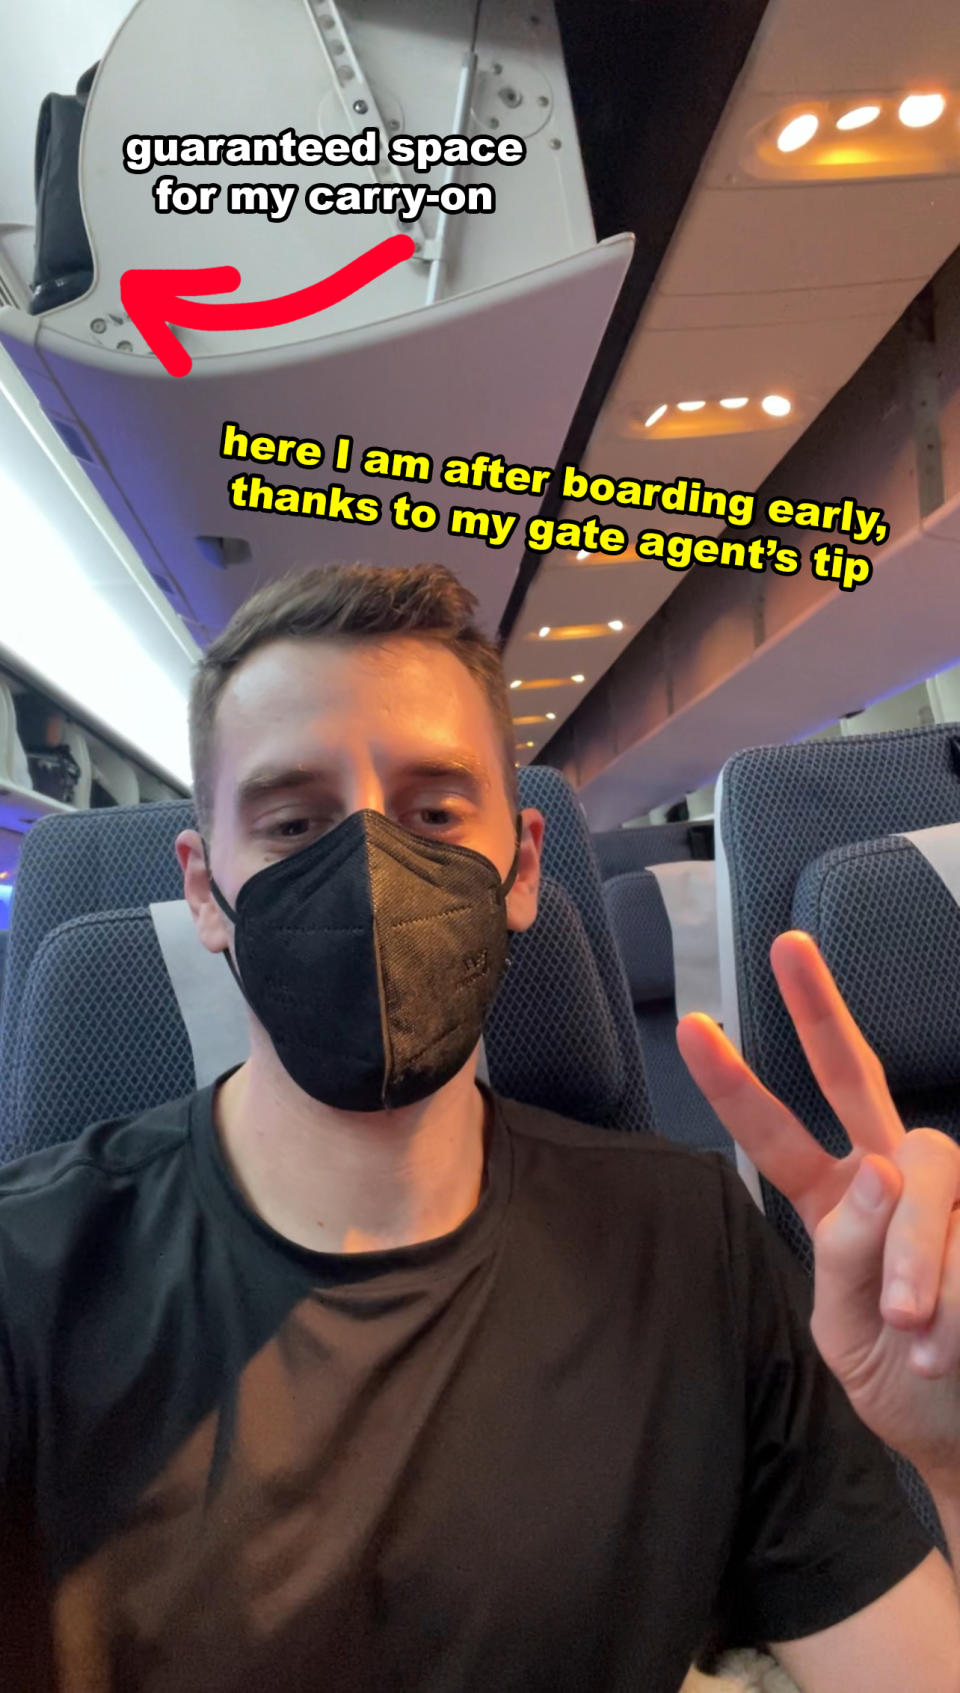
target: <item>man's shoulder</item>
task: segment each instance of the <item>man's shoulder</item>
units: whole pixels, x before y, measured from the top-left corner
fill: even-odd
[[[653,1132],[624,1131],[588,1124],[541,1108],[496,1096],[499,1108],[515,1142],[541,1148],[569,1170],[593,1171],[597,1180],[617,1185],[624,1183],[663,1195],[667,1190],[689,1201],[697,1195],[718,1203],[724,1194],[742,1189],[744,1198],[750,1200],[732,1165],[721,1153],[696,1149],[675,1143]]]
[[[60,1240],[83,1218],[97,1212],[114,1197],[126,1196],[158,1166],[180,1156],[189,1134],[191,1100],[193,1095],[122,1118],[94,1123],[73,1140],[38,1150],[0,1167],[0,1242],[38,1240],[38,1233],[56,1220],[56,1231]]]

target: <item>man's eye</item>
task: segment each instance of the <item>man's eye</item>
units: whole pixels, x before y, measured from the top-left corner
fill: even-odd
[[[289,819],[270,825],[267,832],[270,836],[282,840],[292,840],[300,838],[312,829],[321,829],[326,826],[321,819],[304,817],[304,818]]]
[[[460,820],[456,814],[451,809],[444,807],[422,807],[413,812],[412,827],[441,828],[448,828],[457,824]]]

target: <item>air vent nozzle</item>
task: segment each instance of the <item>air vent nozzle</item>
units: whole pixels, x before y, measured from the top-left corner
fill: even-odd
[[[220,569],[250,563],[252,556],[252,550],[249,542],[242,538],[202,535],[196,537],[197,546],[208,563]]]

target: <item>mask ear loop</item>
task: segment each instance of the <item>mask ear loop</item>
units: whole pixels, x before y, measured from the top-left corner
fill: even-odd
[[[504,897],[509,893],[515,881],[519,865],[519,855],[522,841],[523,825],[522,815],[518,813],[516,817],[516,827],[515,831],[516,839],[515,853],[507,876],[502,884],[501,890]]]
[[[212,894],[217,905],[236,928],[236,914],[225,899],[213,876],[206,842],[201,835],[201,843]],[[249,1003],[239,972],[228,947],[223,953],[227,965],[245,1001]]]

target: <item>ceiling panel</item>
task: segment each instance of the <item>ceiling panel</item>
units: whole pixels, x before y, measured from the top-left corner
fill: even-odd
[[[581,463],[588,473],[666,482],[698,478],[710,487],[749,491],[759,486],[861,365],[960,241],[960,176],[947,174],[841,182],[770,181],[755,187],[745,173],[756,126],[796,97],[956,85],[960,92],[960,30],[955,0],[919,0],[907,10],[898,1],[772,0],[718,128]],[[793,403],[789,417],[773,427],[726,433],[695,433],[695,413],[683,436],[646,435],[645,420],[662,403],[782,393]],[[717,519],[570,500],[561,515],[582,520],[591,512],[626,529],[632,543],[641,527],[716,534]],[[540,570],[514,632],[561,620],[565,603],[564,572]],[[631,580],[640,610],[615,613],[630,618],[653,614],[684,577],[653,563],[649,573]],[[610,659],[596,642],[582,663],[589,682],[597,682]],[[511,635],[507,662],[514,668],[521,660]],[[565,694],[556,723],[561,724],[572,704]]]
[[[960,77],[960,37],[954,0],[914,0],[908,7],[903,0],[870,0],[866,5],[844,0],[781,0],[761,26],[747,74],[752,88],[790,95],[847,90],[871,91],[925,84],[931,76]]]

